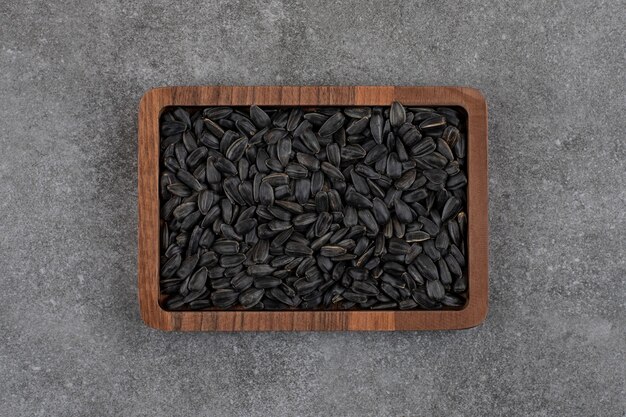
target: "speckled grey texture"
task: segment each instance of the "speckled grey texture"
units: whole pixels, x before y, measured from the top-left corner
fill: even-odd
[[[227,1],[206,3],[154,1],[7,1],[0,7],[0,272],[0,414],[4,416],[196,416],[369,415],[414,416],[623,416],[626,411],[626,337],[624,300],[626,268],[626,150],[625,1],[516,2],[388,1]],[[490,110],[490,312],[484,325],[468,331],[376,333],[172,334],[148,329],[139,318],[136,282],[137,219],[136,132],[138,99],[150,87],[189,84],[312,84],[471,85],[484,91]]]

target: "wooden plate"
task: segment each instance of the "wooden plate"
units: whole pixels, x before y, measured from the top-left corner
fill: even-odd
[[[399,87],[377,86],[333,87],[283,87],[279,86],[235,87],[208,86],[204,87],[168,87],[152,89],[142,97],[139,110],[138,153],[139,225],[138,280],[141,317],[146,324],[157,329],[185,331],[354,330],[424,330],[469,328],[480,324],[486,316],[488,305],[488,211],[487,154],[487,109],[485,99],[477,89],[463,87]],[[464,309],[429,311],[418,310],[402,311],[166,311],[159,304],[159,117],[164,108],[170,106],[247,106],[253,104],[266,106],[388,106],[394,99],[408,106],[461,106],[468,113],[467,152],[468,182],[468,243],[468,301]]]

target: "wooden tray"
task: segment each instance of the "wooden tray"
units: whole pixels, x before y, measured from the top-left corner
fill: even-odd
[[[485,99],[477,89],[463,87],[399,87],[377,86],[335,87],[288,87],[274,86],[252,87],[210,87],[168,87],[152,89],[142,97],[139,110],[138,149],[138,191],[139,232],[138,271],[139,297],[141,316],[147,325],[158,329],[183,331],[354,330],[424,330],[469,328],[480,324],[486,316],[488,305],[488,199],[487,166],[487,111]],[[221,105],[238,106],[255,104],[263,106],[388,106],[394,100],[413,106],[461,106],[468,112],[467,153],[468,179],[468,303],[460,310],[419,311],[200,311],[165,311],[159,304],[159,118],[161,111],[168,106],[210,106]]]

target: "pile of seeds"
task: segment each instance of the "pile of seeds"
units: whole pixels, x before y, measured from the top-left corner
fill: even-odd
[[[166,309],[176,310],[244,308],[249,309],[432,309],[464,306],[467,285],[465,247],[466,226],[465,118],[453,108],[407,108],[395,101],[389,108],[371,107],[321,108],[239,108],[171,109],[161,118],[161,291]]]

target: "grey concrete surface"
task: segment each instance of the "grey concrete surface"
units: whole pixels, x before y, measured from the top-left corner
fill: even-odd
[[[626,412],[625,260],[626,254],[626,101],[624,1],[514,2],[309,1],[297,0],[195,2],[146,1],[5,1],[0,8],[0,268],[0,416],[281,416],[285,415],[390,416],[624,416]],[[139,319],[136,282],[137,219],[136,150],[137,107],[142,93],[154,86],[188,84],[314,84],[470,85],[482,89],[490,106],[490,312],[484,325],[468,331],[377,333],[169,334],[149,329]]]

